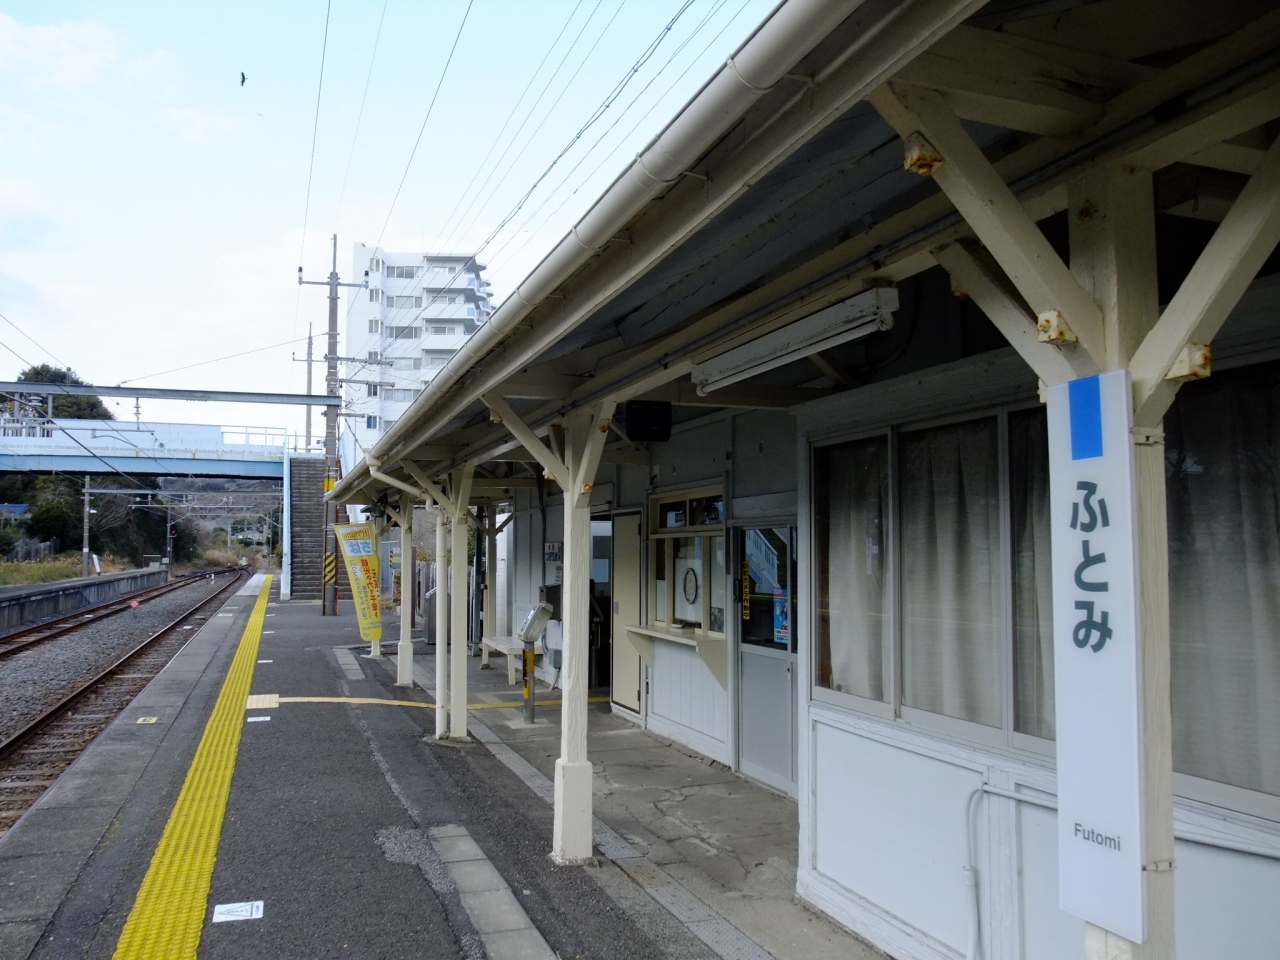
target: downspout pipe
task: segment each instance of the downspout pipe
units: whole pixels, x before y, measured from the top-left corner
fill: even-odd
[[[430,408],[578,267],[599,251],[642,207],[672,185],[688,167],[730,129],[743,112],[773,88],[797,62],[865,1],[861,0],[784,0],[670,123],[639,155],[473,336],[448,361],[392,429],[378,441],[367,462],[406,441],[418,413]]]
[[[383,473],[370,462],[368,466],[369,473],[372,478],[404,492],[411,496],[429,503],[434,502],[434,498],[424,490],[416,487]]]

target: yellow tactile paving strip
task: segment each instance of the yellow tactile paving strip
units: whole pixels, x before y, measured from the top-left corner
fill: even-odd
[[[326,703],[383,705],[435,709],[435,703],[390,699],[351,697],[286,697],[268,694],[249,697],[245,709],[271,709],[279,704],[292,703]],[[523,708],[523,700],[469,704],[467,710],[505,708]],[[556,706],[562,704],[562,700],[538,700],[537,706]],[[597,703],[608,702],[608,697],[589,698],[588,703]]]
[[[114,954],[114,960],[196,960],[225,811],[233,777],[244,720],[243,709],[252,682],[272,580],[267,575],[178,798],[150,864]]]

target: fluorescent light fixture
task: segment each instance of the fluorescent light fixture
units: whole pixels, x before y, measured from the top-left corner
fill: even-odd
[[[866,291],[711,359],[693,366],[691,378],[701,396],[715,390],[872,333],[890,329],[893,324],[892,312],[898,308],[898,292],[894,287],[878,287]]]

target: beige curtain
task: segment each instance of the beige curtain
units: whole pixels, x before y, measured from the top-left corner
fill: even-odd
[[[1280,362],[1224,372],[1184,386],[1166,419],[1172,656],[1172,709],[1174,728],[1174,763],[1176,771],[1280,796]]]

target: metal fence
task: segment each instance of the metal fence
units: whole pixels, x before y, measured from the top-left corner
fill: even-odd
[[[3,558],[7,562],[22,562],[49,559],[55,555],[54,543],[50,541],[42,541],[20,538]]]

